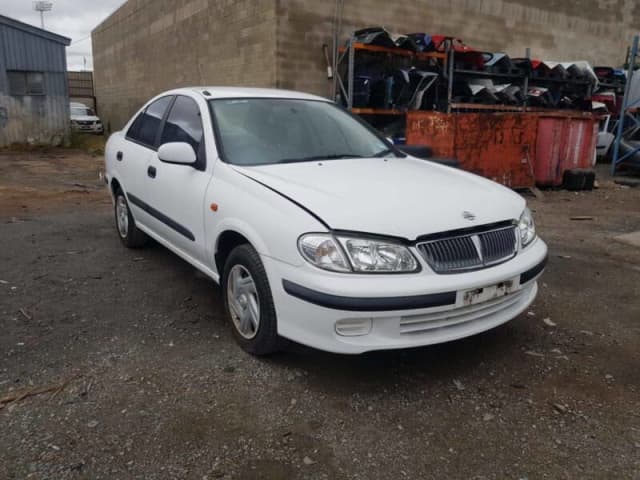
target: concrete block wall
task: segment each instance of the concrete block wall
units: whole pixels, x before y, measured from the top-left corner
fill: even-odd
[[[98,108],[104,123],[113,131],[119,129],[145,101],[164,90],[191,85],[223,85],[276,86],[275,46],[276,41],[275,0],[130,0],[92,32],[94,59],[94,79]]]
[[[344,0],[341,36],[341,43],[355,30],[363,27],[381,25],[395,33],[423,32],[460,37],[468,44],[480,49],[497,52],[503,51],[513,56],[524,56],[526,47],[531,47],[532,57],[550,60],[586,60],[594,64],[619,65],[624,61],[625,52],[640,19],[640,3],[636,0],[590,0],[574,1],[552,0]],[[323,43],[330,45],[335,1],[299,0],[277,0],[278,23],[277,68],[277,87],[296,89],[327,96],[331,91],[331,84],[326,75],[326,64],[321,49]]]
[[[105,124],[113,130],[120,128],[143,102],[163,90],[188,85],[234,85],[289,88],[330,97],[332,83],[327,78],[322,44],[331,46],[335,0],[128,0],[125,4],[93,31],[94,77],[98,108]],[[513,56],[523,56],[529,46],[534,57],[550,60],[587,60],[594,64],[619,65],[624,61],[624,55],[640,16],[640,3],[636,0],[395,0],[345,0],[340,38],[342,43],[354,29],[380,24],[397,33],[425,32],[459,37],[474,47],[489,51],[504,51]]]

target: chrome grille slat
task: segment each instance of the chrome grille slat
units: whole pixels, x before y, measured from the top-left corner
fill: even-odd
[[[437,273],[453,273],[476,269],[485,268],[507,260],[515,255],[517,250],[516,226],[504,227],[472,234],[467,233],[430,241],[418,243],[417,248],[431,267]],[[480,245],[476,249],[476,244]]]
[[[452,244],[454,242],[445,242],[442,244],[445,251],[445,262],[450,261],[455,267],[455,261],[456,257],[454,251],[453,253]]]
[[[495,250],[494,242],[495,238],[498,234],[496,231],[496,235],[483,235],[479,236],[483,254],[483,257],[488,259],[492,257]]]
[[[452,256],[451,258],[455,259],[453,263],[455,269],[456,268],[460,268],[463,256],[462,257],[461,252],[460,248],[461,246],[458,241],[458,239],[452,239],[452,241],[450,242],[452,250]]]
[[[512,256],[515,252],[516,245],[515,228],[510,228],[502,229],[484,233],[479,235],[480,242],[482,247],[483,256],[485,263],[494,263],[508,257]]]

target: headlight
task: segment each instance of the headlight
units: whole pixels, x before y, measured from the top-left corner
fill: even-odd
[[[339,240],[345,249],[355,272],[415,272],[418,268],[418,263],[407,247],[399,244],[381,240],[353,238],[344,238],[338,237]]]
[[[333,236],[328,234],[309,234],[301,237],[299,241],[299,248],[304,258],[320,268],[341,272],[352,271],[359,273],[409,273],[419,270],[419,264],[407,247],[391,241],[364,238],[338,237],[336,242]],[[346,258],[342,251],[346,252]]]
[[[334,240],[331,234],[308,234],[301,237],[298,241],[298,247],[301,254],[307,261],[320,268],[332,271],[343,272],[347,272],[351,270],[345,257],[340,248]]]
[[[526,207],[520,218],[518,225],[518,229],[520,233],[520,238],[522,247],[524,247],[531,243],[536,237],[536,231],[534,222],[533,217],[529,209]]]

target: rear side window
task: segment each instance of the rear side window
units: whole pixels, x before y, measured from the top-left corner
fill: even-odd
[[[167,108],[174,97],[168,96],[159,99],[150,104],[134,121],[127,133],[127,138],[142,144],[151,148],[155,148],[159,128]]]
[[[196,153],[198,154],[203,136],[203,130],[199,107],[193,99],[183,96],[178,96],[172,107],[165,123],[161,138],[160,145],[171,142],[185,142],[191,145]]]

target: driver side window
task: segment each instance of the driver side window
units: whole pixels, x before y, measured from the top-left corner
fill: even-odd
[[[191,145],[195,152],[197,153],[203,137],[203,129],[200,114],[199,107],[193,99],[183,96],[178,96],[172,107],[164,126],[160,142],[160,145],[171,142],[185,142]]]
[[[188,143],[193,149],[197,156],[196,168],[200,169],[204,169],[204,157],[205,155],[203,137],[203,129],[200,110],[196,102],[191,98],[184,96],[177,96],[175,101],[172,106],[164,125],[160,140],[160,145],[171,142],[181,142]]]

